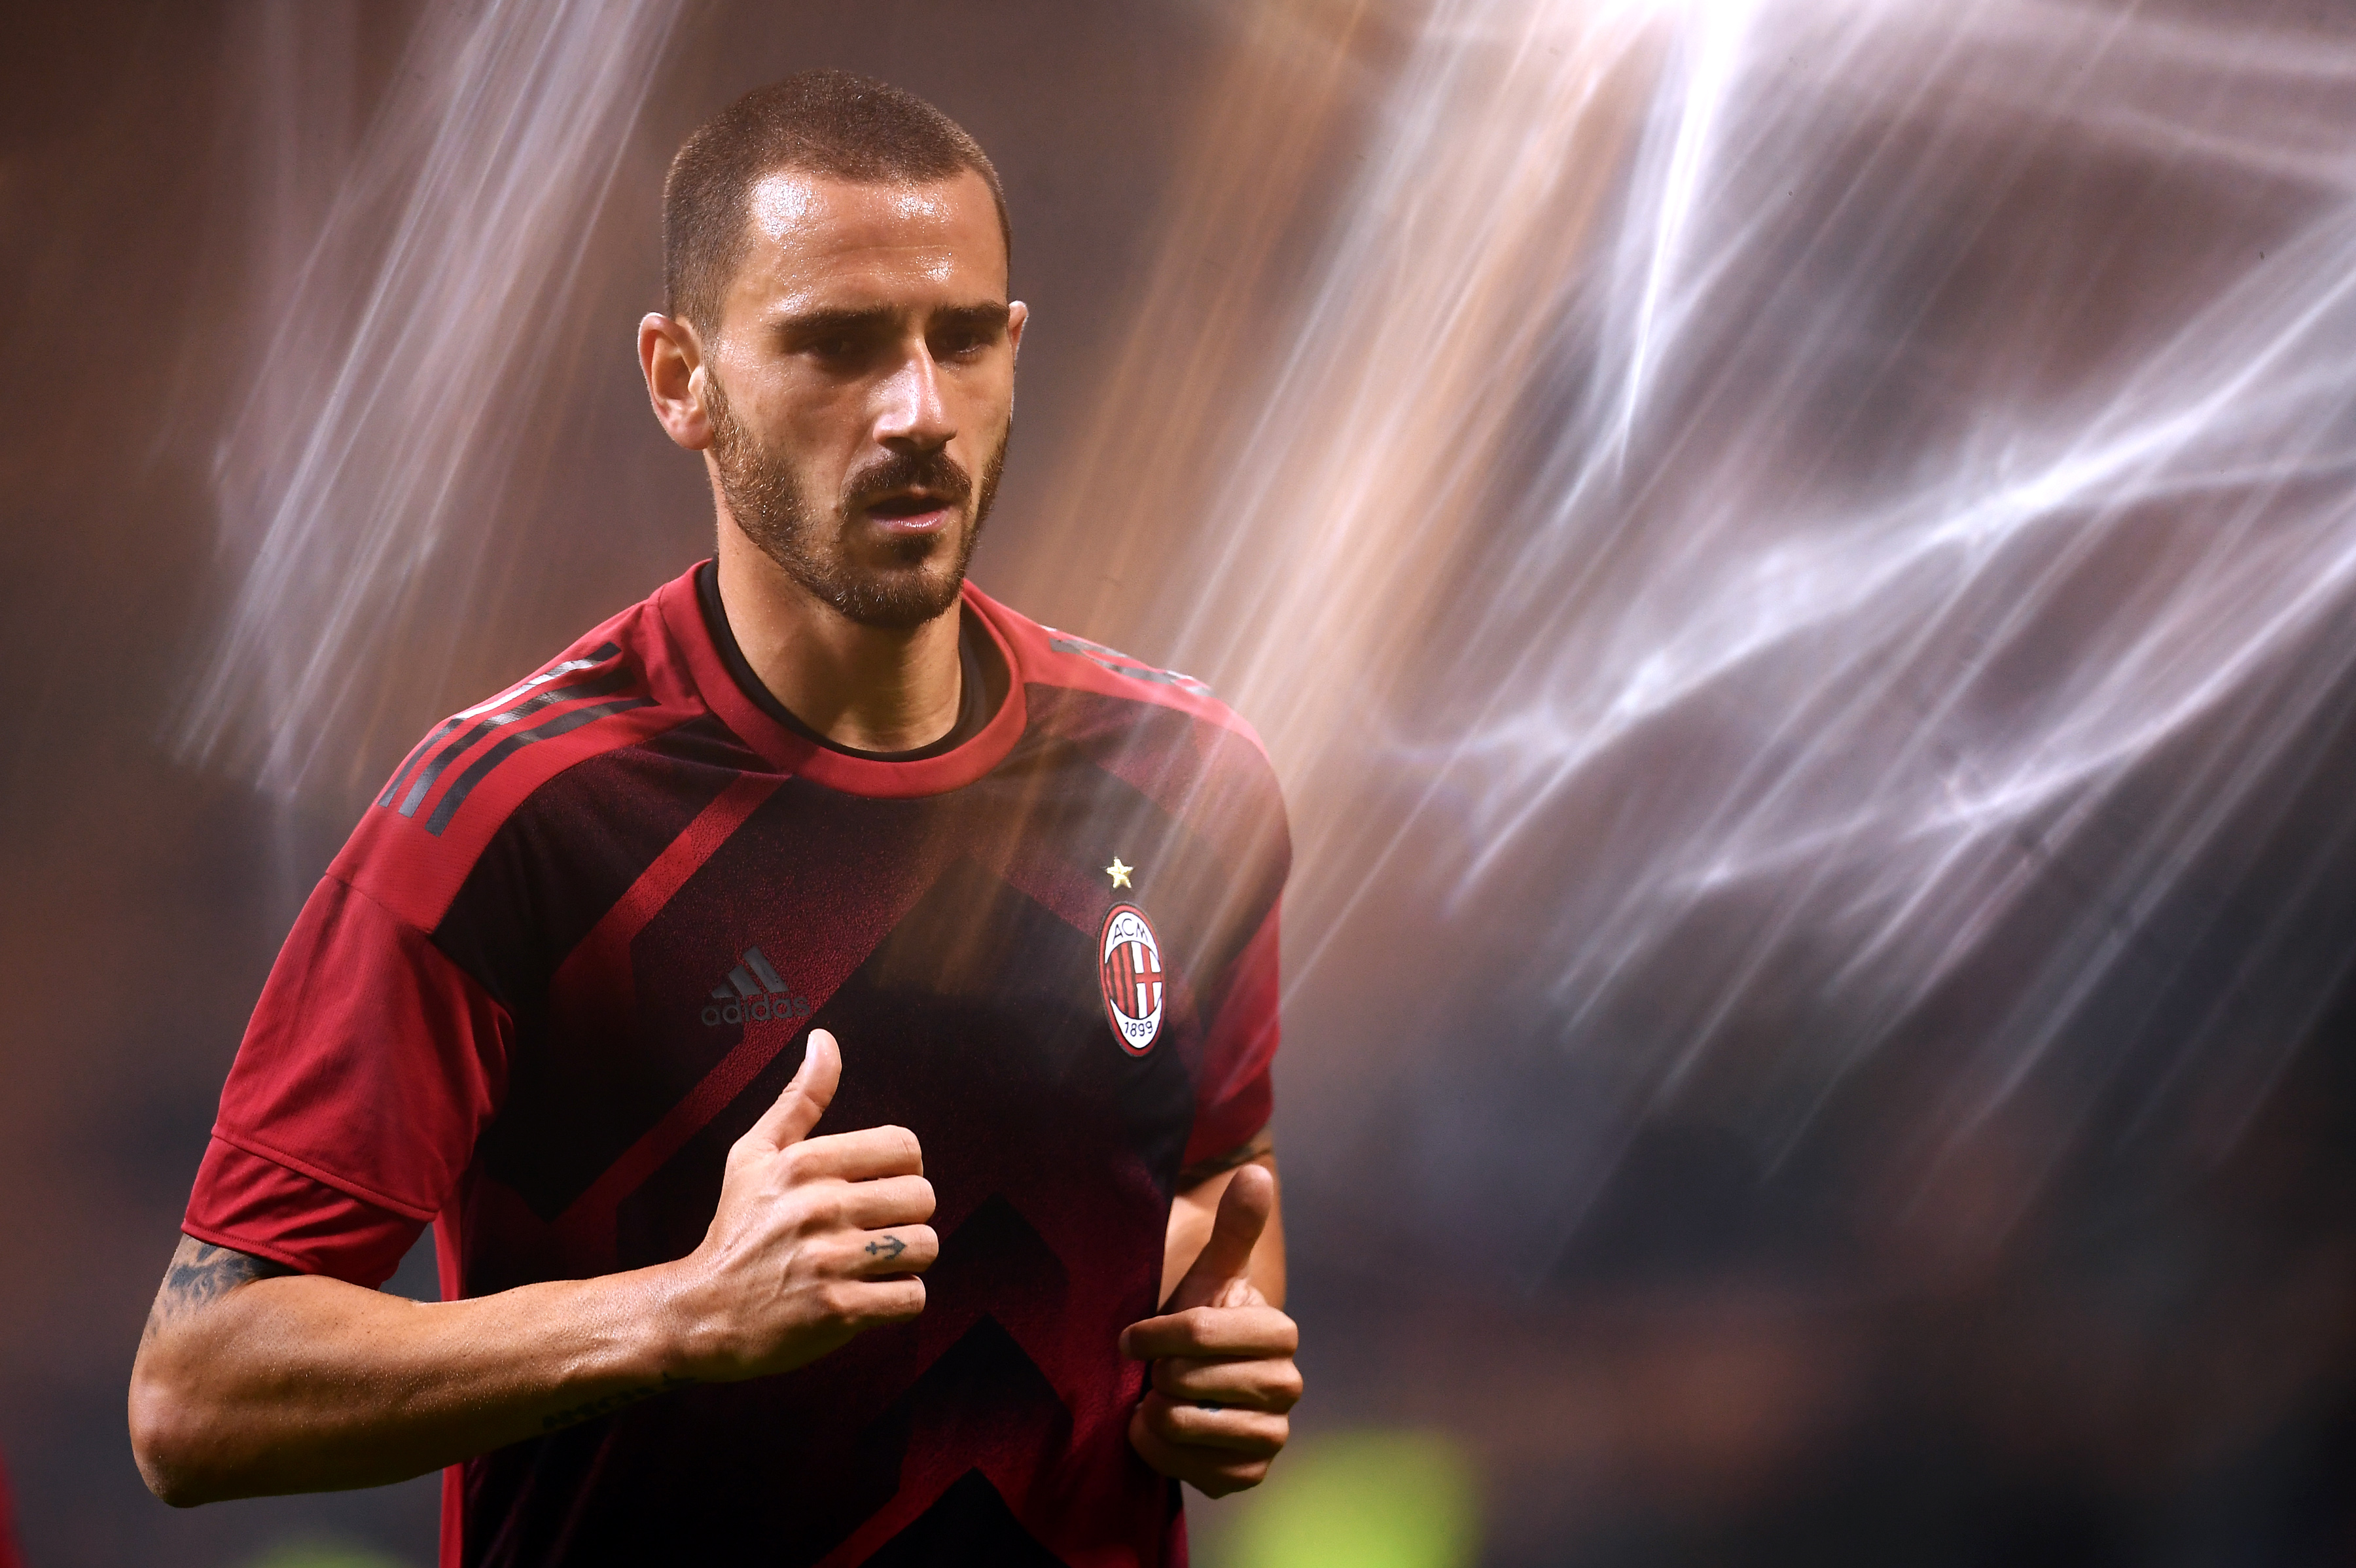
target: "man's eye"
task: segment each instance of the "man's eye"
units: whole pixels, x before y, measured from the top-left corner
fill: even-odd
[[[936,345],[935,353],[941,358],[967,358],[978,353],[989,345],[988,336],[979,333],[961,333],[946,337]]]

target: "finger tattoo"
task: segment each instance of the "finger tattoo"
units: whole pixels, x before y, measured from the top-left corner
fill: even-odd
[[[905,1243],[895,1236],[887,1234],[879,1240],[866,1244],[864,1250],[871,1256],[880,1255],[887,1259],[896,1259],[905,1249]]]

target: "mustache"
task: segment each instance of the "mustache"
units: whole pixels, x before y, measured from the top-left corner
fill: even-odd
[[[895,454],[856,474],[846,485],[842,502],[846,512],[892,491],[915,486],[932,491],[962,507],[973,494],[973,478],[942,448],[928,452]]]

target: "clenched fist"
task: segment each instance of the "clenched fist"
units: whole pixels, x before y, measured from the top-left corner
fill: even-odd
[[[772,1107],[731,1147],[714,1218],[701,1244],[679,1264],[688,1373],[700,1381],[738,1380],[792,1369],[829,1353],[869,1327],[916,1317],[926,1301],[920,1275],[938,1256],[938,1238],[926,1222],[936,1208],[917,1138],[905,1127],[883,1126],[815,1138],[807,1136],[830,1102],[841,1078],[840,1047],[829,1031],[812,1030],[800,1069]]]
[[[1248,1277],[1248,1262],[1274,1205],[1274,1176],[1262,1166],[1248,1164],[1237,1170],[1222,1195],[1212,1234],[1160,1316],[1132,1325],[1120,1338],[1123,1354],[1152,1361],[1150,1386],[1130,1425],[1130,1441],[1153,1468],[1215,1498],[1258,1484],[1289,1436],[1289,1412],[1301,1395],[1301,1380],[1292,1359],[1298,1348],[1298,1331],[1291,1318],[1269,1305]]]

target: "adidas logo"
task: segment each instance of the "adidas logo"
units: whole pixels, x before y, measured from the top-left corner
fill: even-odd
[[[744,950],[739,962],[710,994],[714,1001],[701,1010],[701,1023],[710,1027],[775,1019],[798,1020],[809,1016],[813,1009],[807,1000],[794,995],[756,945]]]

